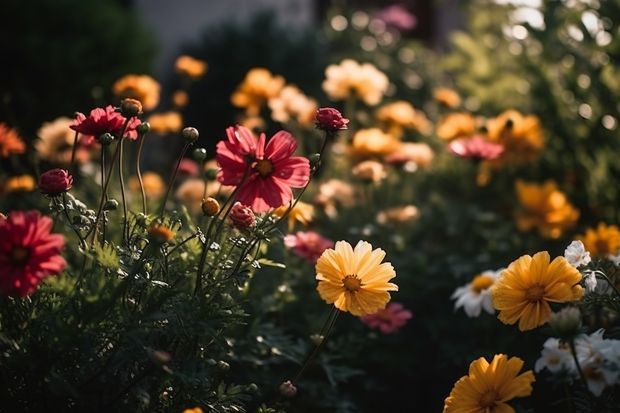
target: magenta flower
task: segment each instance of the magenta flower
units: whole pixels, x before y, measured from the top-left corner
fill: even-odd
[[[81,113],[77,113],[74,123],[70,128],[82,134],[84,140],[90,141],[98,139],[102,134],[109,133],[116,137],[120,134],[125,123],[126,119],[109,104],[105,109],[101,108],[96,108],[91,111],[88,117]],[[137,126],[141,123],[138,118],[132,117],[129,121],[125,133],[125,137],[135,141],[138,137]]]
[[[376,18],[383,21],[388,26],[394,27],[396,29],[402,31],[412,30],[417,24],[417,18],[411,13],[401,4],[394,4],[384,8],[376,14]]]
[[[21,211],[10,212],[8,217],[0,216],[0,293],[7,295],[23,297],[33,293],[42,279],[62,272],[66,266],[66,262],[60,254],[65,244],[64,238],[59,234],[51,234],[53,223],[52,218],[41,216],[39,212],[34,210],[25,212]]]
[[[38,185],[41,192],[46,195],[52,196],[57,196],[71,189],[73,181],[73,177],[67,172],[69,171],[60,168],[56,168],[47,171],[40,175]]]
[[[349,119],[343,117],[343,115],[336,109],[329,107],[325,107],[318,109],[315,115],[315,124],[316,128],[323,130],[327,132],[335,132],[339,130],[346,130],[349,122]]]
[[[458,156],[464,158],[469,158],[477,160],[489,160],[498,158],[503,153],[504,149],[503,145],[491,142],[479,135],[475,135],[471,137],[455,139],[448,144],[449,151]]]
[[[410,310],[405,309],[402,304],[395,302],[391,302],[383,309],[373,314],[360,317],[361,321],[369,327],[373,329],[377,329],[386,334],[395,332],[405,325],[409,319],[413,316]]]
[[[317,260],[326,249],[334,247],[334,241],[326,238],[314,231],[299,231],[295,234],[289,234],[284,237],[284,244],[287,248],[292,249],[295,254],[300,257],[306,259],[316,265]]]
[[[267,143],[265,134],[261,133],[257,140],[250,130],[242,126],[226,128],[228,140],[220,141],[216,147],[216,159],[220,167],[217,178],[222,185],[238,186],[235,199],[258,213],[267,211],[271,208],[276,208],[290,202],[293,196],[292,188],[301,188],[308,184],[310,173],[310,167],[308,158],[293,155],[297,147],[297,143],[292,135],[285,131],[278,131]]]

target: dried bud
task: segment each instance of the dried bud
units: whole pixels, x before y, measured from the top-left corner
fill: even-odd
[[[143,110],[141,102],[138,100],[130,98],[124,98],[121,102],[120,110],[121,114],[127,118],[135,117],[141,114]]]
[[[40,175],[38,185],[40,190],[43,194],[54,197],[66,192],[71,189],[73,181],[73,177],[69,174],[67,170],[56,168],[47,171]]]
[[[199,133],[197,129],[193,127],[187,127],[183,129],[182,134],[182,135],[186,140],[191,141],[196,141],[199,137]]]
[[[287,380],[280,384],[279,389],[280,394],[286,397],[292,397],[296,395],[297,391],[296,385],[295,387],[290,380]]]
[[[553,313],[549,322],[550,326],[558,338],[570,339],[579,334],[582,324],[582,316],[580,310],[576,307],[572,306],[568,306],[555,313]]]
[[[251,228],[256,226],[256,219],[254,213],[250,207],[244,205],[239,202],[235,202],[232,207],[229,216],[232,222],[233,226],[237,228],[242,230]]]
[[[202,201],[201,207],[204,215],[207,216],[213,216],[217,214],[220,210],[220,205],[218,201],[214,198],[212,197],[208,197]]]
[[[315,126],[319,129],[328,132],[335,132],[339,130],[346,130],[349,119],[343,117],[340,111],[329,107],[324,108],[319,108],[316,113],[315,118]]]

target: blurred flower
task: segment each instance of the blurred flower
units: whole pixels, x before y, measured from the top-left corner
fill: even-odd
[[[369,327],[373,329],[377,329],[385,334],[394,333],[406,324],[409,319],[412,318],[412,313],[408,310],[400,303],[394,302],[389,302],[385,308],[380,310],[375,313],[366,315],[361,317],[361,321]]]
[[[256,225],[256,218],[251,208],[237,201],[233,205],[229,214],[229,218],[235,228],[243,230],[247,229],[252,228]]]
[[[203,61],[187,55],[181,55],[176,59],[175,64],[175,71],[181,75],[189,78],[195,80],[201,78],[206,72],[208,67],[207,63]]]
[[[483,309],[490,314],[494,314],[494,310],[491,298],[491,288],[502,273],[503,269],[496,271],[488,270],[476,275],[470,283],[456,289],[451,296],[452,299],[456,299],[454,309],[463,308],[468,317],[478,317]]]
[[[517,198],[523,210],[516,212],[516,223],[519,230],[526,231],[536,227],[543,237],[552,238],[560,238],[564,232],[575,224],[579,217],[579,211],[570,203],[565,194],[558,189],[556,182],[549,180],[542,184],[533,183],[529,183],[519,180],[516,183],[516,188]]]
[[[233,93],[231,97],[231,101],[233,105],[245,109],[247,114],[251,116],[257,116],[260,112],[261,107],[270,99],[278,95],[286,83],[282,76],[275,76],[268,70],[264,68],[252,68],[247,73],[242,82]]]
[[[149,75],[143,75],[129,74],[120,78],[113,84],[112,89],[114,95],[121,99],[126,98],[131,98],[139,100],[142,104],[144,110],[148,111],[154,109],[159,102],[161,88],[159,83]]]
[[[218,180],[225,185],[239,186],[235,199],[251,207],[254,212],[263,212],[287,204],[292,198],[292,188],[300,188],[308,184],[310,173],[309,162],[307,158],[293,155],[297,147],[297,142],[291,134],[285,131],[278,131],[266,144],[266,136],[262,132],[257,140],[248,129],[241,126],[227,128],[228,141],[219,141],[216,147],[216,159],[221,169],[218,173]]]
[[[368,161],[363,161],[353,166],[352,170],[352,174],[361,180],[373,183],[377,183],[381,181],[387,177],[387,173],[383,164],[379,162],[372,160],[366,160]]]
[[[64,238],[59,234],[51,234],[53,220],[34,211],[14,211],[9,213],[8,217],[0,218],[0,292],[6,295],[24,297],[34,292],[40,281],[49,276],[57,275],[64,270],[66,263],[61,254],[65,244]]]
[[[45,161],[58,165],[68,166],[71,160],[73,146],[75,138],[75,132],[70,128],[74,120],[67,117],[59,117],[52,121],[44,123],[37,131],[37,135],[39,139],[35,140],[34,146],[40,158]],[[90,151],[86,145],[84,145],[82,140],[79,140],[75,156],[75,161],[80,164],[84,163],[90,159]]]
[[[549,303],[561,303],[579,300],[583,295],[583,289],[579,284],[582,277],[580,272],[568,263],[563,256],[556,257],[551,263],[548,251],[537,252],[534,256],[524,255],[512,262],[495,283],[491,290],[492,300],[494,308],[500,312],[498,317],[504,324],[515,324],[518,320],[520,331],[531,330],[548,322],[551,317],[551,309]]]
[[[590,263],[591,261],[590,253],[586,250],[583,243],[579,240],[573,240],[569,246],[565,249],[564,256],[571,266],[577,267],[584,266]]]
[[[280,394],[283,396],[288,397],[292,397],[296,395],[297,391],[297,387],[289,380],[287,380],[280,384],[279,389]]]
[[[299,231],[294,234],[289,234],[284,237],[284,244],[287,248],[292,249],[296,255],[309,261],[314,264],[325,250],[334,246],[334,242],[331,240],[326,238],[314,231]]]
[[[389,291],[398,291],[398,286],[388,281],[396,276],[394,269],[389,262],[381,263],[385,256],[385,252],[381,249],[373,250],[371,244],[360,240],[354,249],[347,241],[337,241],[334,249],[326,249],[318,260],[316,266],[316,278],[318,282],[317,290],[322,299],[342,311],[346,311],[356,316],[372,314],[385,307],[390,299]]]
[[[189,96],[187,92],[183,90],[176,90],[172,95],[171,99],[173,104],[176,108],[184,108],[189,102]]]
[[[24,175],[18,175],[9,177],[4,183],[3,188],[2,186],[3,193],[24,192],[29,192],[34,190],[36,186],[36,181],[34,177],[25,173]]]
[[[578,236],[577,240],[582,241],[585,248],[593,257],[607,257],[615,255],[620,251],[620,229],[615,225],[607,225],[606,223],[600,222],[596,228],[588,228],[583,235]]]
[[[175,111],[169,111],[167,112],[162,112],[154,113],[149,116],[147,120],[150,125],[150,130],[155,133],[163,134],[172,133],[177,133],[182,129],[183,125],[183,120],[182,116],[179,112]]]
[[[143,112],[143,108],[142,104],[139,100],[131,98],[123,98],[120,105],[120,112],[124,117],[129,118],[141,115]]]
[[[202,213],[202,200],[207,196],[214,196],[217,192],[218,187],[219,189],[219,184],[210,181],[205,184],[205,181],[199,178],[193,178],[191,177],[184,180],[175,191],[175,199],[187,207],[192,214],[197,214]]]
[[[105,109],[101,108],[96,108],[91,111],[88,117],[81,113],[77,113],[74,122],[70,128],[82,134],[82,139],[89,141],[93,139],[97,140],[102,134],[109,133],[116,136],[121,133],[127,120],[109,104]],[[138,138],[138,134],[135,128],[141,123],[138,118],[134,117],[129,120],[124,136],[134,141]]]
[[[145,194],[147,198],[155,199],[159,199],[164,195],[165,189],[165,184],[163,180],[159,174],[151,171],[147,171],[142,174],[142,178]],[[141,191],[139,182],[137,176],[133,176],[129,179],[128,186],[129,190],[134,193],[138,193]]]
[[[328,132],[335,132],[339,130],[346,130],[348,127],[349,119],[343,117],[340,111],[334,108],[328,107],[322,107],[317,110],[315,114],[315,126],[319,129]]]
[[[562,342],[557,338],[548,338],[543,345],[541,356],[535,363],[535,372],[540,372],[545,368],[552,373],[569,372],[569,373],[576,374],[575,364],[568,344]]]
[[[603,338],[604,332],[602,328],[589,335],[584,335],[575,340],[576,353],[579,364],[586,379],[588,389],[597,397],[601,396],[605,388],[612,387],[620,383],[620,340]]]
[[[385,209],[377,213],[376,220],[379,224],[386,224],[390,223],[394,224],[399,225],[411,222],[419,217],[419,212],[418,208],[413,205],[408,205],[406,206],[402,206]]]
[[[495,159],[503,153],[504,147],[500,144],[491,142],[480,135],[472,135],[474,136],[454,139],[448,143],[448,150],[452,153],[463,158],[471,158],[475,160],[486,160]]]
[[[275,121],[285,123],[292,119],[303,125],[307,126],[312,124],[318,105],[316,101],[308,97],[297,87],[293,85],[287,85],[280,91],[278,95],[273,97],[268,100],[268,105],[271,111],[271,118]]]
[[[583,317],[581,312],[577,306],[572,306],[568,305],[561,308],[559,311],[552,313],[551,317],[549,321],[549,326],[554,335],[564,340],[571,340],[579,334],[582,326],[582,319]]]
[[[501,156],[494,161],[494,166],[500,166],[506,164],[528,162],[534,160],[540,153],[544,147],[544,143],[539,118],[533,115],[524,116],[516,110],[509,110],[504,112],[495,118],[487,120],[486,127],[489,139],[493,142],[503,145],[505,149]]]
[[[72,188],[73,178],[68,171],[60,168],[55,168],[45,172],[40,175],[38,185],[41,192],[46,195],[51,196],[57,196],[68,191]]]
[[[396,152],[400,147],[401,142],[397,138],[390,134],[384,132],[378,128],[369,128],[367,129],[360,129],[354,134],[350,150],[353,156],[361,158],[378,157],[390,154]]]
[[[461,103],[461,99],[459,95],[455,90],[447,88],[438,88],[433,91],[433,96],[436,101],[445,106],[453,109],[458,107]]]
[[[289,205],[284,205],[275,209],[272,213],[276,216],[281,217],[288,212],[287,221],[288,219],[288,229],[290,232],[294,228],[295,222],[299,222],[305,226],[309,224],[312,220],[314,215],[314,205],[306,203],[301,201],[297,201],[291,209]]]
[[[193,408],[184,409],[182,413],[203,413],[203,411],[200,407],[197,407]]]
[[[379,108],[376,112],[376,119],[386,125],[386,128],[389,133],[400,138],[403,134],[405,129],[418,131],[423,134],[427,134],[431,131],[431,126],[430,122],[424,113],[415,109],[408,101],[400,100],[385,105]]]
[[[201,171],[201,167],[197,162],[192,159],[188,158],[182,158],[179,164],[178,169],[178,174],[182,176],[189,177],[199,177]]]
[[[337,215],[339,207],[349,208],[356,204],[356,195],[354,187],[349,183],[339,179],[333,178],[320,184],[314,202],[322,207],[327,215],[333,218]]]
[[[156,244],[162,244],[171,240],[175,235],[175,231],[168,226],[162,223],[157,222],[153,222],[149,227],[147,231],[149,236],[149,239]]]
[[[321,86],[330,99],[335,100],[345,100],[353,94],[368,105],[372,106],[377,104],[381,101],[389,86],[389,80],[387,76],[373,65],[369,63],[360,64],[354,60],[348,59],[344,59],[337,65],[333,64],[328,66],[325,71],[326,78]]]
[[[414,164],[415,168],[429,166],[434,158],[434,153],[431,147],[427,143],[407,142],[399,142],[395,148],[395,150],[385,155],[383,159],[386,163],[396,165],[404,165],[406,170],[408,164]]]
[[[478,122],[472,114],[465,112],[459,112],[457,113],[451,113],[441,118],[436,128],[436,133],[439,138],[446,140],[450,140],[465,136],[469,136],[474,135],[478,127]]]
[[[382,21],[388,26],[401,31],[405,31],[413,29],[417,24],[417,18],[411,13],[401,4],[393,4],[378,11],[375,16],[378,19]]]
[[[25,142],[23,140],[18,134],[16,129],[8,127],[8,125],[0,122],[0,157],[5,158],[9,157],[12,154],[21,154],[25,152],[26,148]]]
[[[503,413],[514,412],[513,408],[506,403],[516,397],[522,397],[529,396],[532,392],[532,384],[535,380],[534,373],[530,370],[518,375],[524,363],[519,357],[508,358],[505,354],[494,355],[493,359],[490,364],[485,358],[479,358],[471,363],[469,369],[469,375],[463,377],[456,382],[448,398],[446,398],[443,413],[459,413],[463,412],[474,413]]]

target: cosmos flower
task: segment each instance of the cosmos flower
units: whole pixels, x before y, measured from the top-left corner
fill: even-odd
[[[594,257],[606,257],[616,255],[620,250],[620,228],[615,225],[611,225],[601,222],[594,228],[590,228],[586,229],[585,233],[577,237],[577,240],[582,242],[585,249]]]
[[[268,70],[264,68],[258,67],[249,70],[241,83],[233,93],[231,97],[231,101],[233,105],[245,109],[248,116],[255,116],[259,114],[261,108],[268,100],[277,96],[285,85],[285,79],[281,76],[274,75]]]
[[[161,85],[151,76],[145,75],[129,74],[118,79],[112,86],[113,93],[120,99],[127,98],[135,99],[141,102],[144,110],[147,111],[154,109],[159,103]]]
[[[321,86],[330,99],[335,100],[344,100],[351,96],[356,96],[369,106],[378,105],[389,87],[389,80],[387,76],[373,65],[369,63],[361,64],[351,59],[344,59],[338,64],[333,64],[328,66],[325,71],[326,78]]]
[[[484,271],[474,277],[470,283],[456,289],[451,296],[452,299],[456,299],[454,306],[455,310],[462,307],[468,317],[478,317],[483,309],[490,314],[494,314],[494,310],[491,299],[491,288],[496,280],[500,276],[503,269],[496,271]]]
[[[495,159],[503,153],[504,147],[500,144],[494,143],[480,135],[475,135],[473,136],[454,139],[448,143],[448,150],[452,153],[462,158],[468,158],[476,160],[486,160]]]
[[[82,134],[82,139],[91,140],[95,140],[105,133],[109,133],[116,137],[121,133],[126,120],[113,106],[109,105],[105,108],[96,108],[91,111],[88,117],[81,113],[77,113],[74,122],[70,128]],[[138,118],[134,117],[129,120],[124,136],[134,141],[139,137],[136,128],[141,122]]]
[[[385,308],[380,310],[375,313],[367,315],[361,317],[361,321],[369,327],[373,329],[377,329],[385,334],[393,333],[397,331],[406,324],[408,320],[412,318],[413,314],[400,303],[394,302],[390,302]]]
[[[293,251],[296,255],[309,261],[314,264],[325,250],[334,246],[334,242],[331,240],[324,237],[315,231],[299,231],[294,234],[289,234],[284,237],[284,245]]]

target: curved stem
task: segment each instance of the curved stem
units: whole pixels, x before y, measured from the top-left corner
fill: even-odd
[[[141,156],[142,150],[146,136],[145,134],[140,141],[137,154],[136,161],[136,172],[140,188],[141,193],[142,207],[142,211],[145,216],[147,214],[146,195],[143,181],[141,171]]]
[[[159,215],[160,218],[163,217],[164,212],[166,203],[172,187],[176,178],[179,168],[181,162],[185,153],[189,147],[193,142],[189,141],[185,143],[185,144],[178,159],[171,178],[165,195],[163,199]]]

